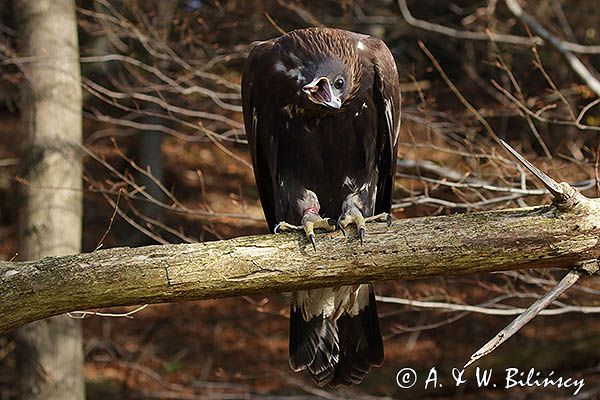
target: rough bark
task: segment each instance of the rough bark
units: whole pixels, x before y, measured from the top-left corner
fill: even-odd
[[[19,19],[19,54],[29,60],[22,68],[26,78],[21,91],[24,143],[20,175],[23,179],[20,215],[20,258],[25,259],[38,259],[45,256],[79,253],[81,240],[82,194],[81,158],[78,151],[82,133],[82,100],[76,15],[74,0],[15,0],[15,13]],[[20,399],[69,400],[80,400],[85,398],[82,366],[83,360],[81,327],[79,322],[65,316],[57,316],[25,326],[16,332],[17,354],[17,377]]]
[[[0,333],[30,321],[68,311],[120,305],[167,302],[285,291],[384,280],[469,274],[524,268],[549,267],[572,267],[583,261],[595,260],[599,257],[600,206],[597,200],[588,200],[577,194],[567,207],[552,206],[447,216],[418,218],[396,221],[389,227],[384,224],[370,224],[365,243],[362,247],[354,234],[344,238],[339,232],[318,235],[316,253],[302,235],[295,233],[244,237],[207,243],[108,249],[87,254],[46,258],[38,261],[17,263],[0,262],[0,316]]]

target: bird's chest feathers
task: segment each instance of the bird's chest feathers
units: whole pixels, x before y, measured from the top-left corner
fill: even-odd
[[[372,113],[365,101],[345,107],[338,111],[329,113],[315,113],[314,110],[308,110],[298,105],[290,104],[282,108],[283,124],[281,135],[285,136],[291,136],[298,140],[316,140],[315,136],[322,138],[331,137],[335,139],[346,136],[360,133],[373,119]]]
[[[296,174],[310,166],[309,170],[321,173],[332,174],[331,179],[337,179],[352,171],[368,171],[374,169],[376,137],[376,119],[371,112],[376,110],[370,108],[367,102],[360,102],[337,112],[324,115],[313,115],[306,113],[298,113],[283,119],[283,125],[278,139],[281,171],[285,170]]]
[[[292,136],[299,141],[310,140],[317,140],[317,136],[321,139],[330,136],[335,135],[335,131],[332,129],[332,125],[330,119],[326,117],[324,118],[306,118],[294,119],[289,122],[286,127],[287,128],[285,134]]]

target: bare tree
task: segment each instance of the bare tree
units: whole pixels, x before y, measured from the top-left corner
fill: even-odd
[[[37,259],[44,256],[77,253],[81,249],[82,201],[82,175],[79,151],[82,133],[82,97],[75,4],[73,0],[15,0],[15,13],[20,20],[19,44],[21,55],[27,63],[21,65],[25,78],[21,91],[22,103],[21,110],[24,144],[21,166],[23,182],[20,216],[20,254],[22,259]],[[83,357],[81,323],[66,316],[57,316],[25,326],[16,332],[18,371],[18,381],[21,399],[68,400],[83,399],[85,395],[82,368]]]

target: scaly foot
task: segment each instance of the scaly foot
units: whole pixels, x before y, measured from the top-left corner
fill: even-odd
[[[340,218],[338,222],[342,229],[346,227],[351,224],[355,224],[357,228],[360,241],[361,245],[363,244],[366,231],[366,223],[375,221],[382,222],[387,222],[389,227],[391,225],[392,221],[391,215],[388,213],[383,213],[373,216],[365,218],[357,207],[350,207],[344,211]]]
[[[336,220],[329,218],[322,218],[316,213],[310,211],[305,211],[305,212],[300,225],[293,225],[284,221],[280,222],[275,226],[274,230],[275,234],[281,231],[298,230],[304,230],[306,236],[316,252],[316,248],[315,229],[322,229],[331,232],[339,228],[344,234],[343,228],[341,228]]]

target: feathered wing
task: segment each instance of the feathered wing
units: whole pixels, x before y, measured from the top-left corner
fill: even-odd
[[[393,182],[396,169],[398,138],[400,127],[400,91],[398,74],[394,58],[386,45],[378,39],[370,38],[373,50],[374,82],[374,99],[378,112],[378,145],[379,153],[377,194],[374,213],[390,212],[393,190]]]
[[[274,121],[275,113],[269,111],[269,100],[268,84],[264,75],[265,63],[272,61],[271,51],[274,45],[272,41],[254,42],[245,64],[242,79],[243,114],[246,133],[252,158],[254,174],[264,214],[270,230],[273,231],[277,221],[274,187],[276,181],[277,145],[277,121]]]

